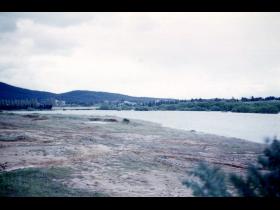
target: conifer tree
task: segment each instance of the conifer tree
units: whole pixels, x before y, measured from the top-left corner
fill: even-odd
[[[235,174],[230,174],[227,176],[220,168],[216,167],[208,167],[205,163],[199,164],[199,166],[193,171],[189,174],[198,178],[198,181],[188,180],[183,182],[183,184],[192,189],[194,196],[209,197],[224,197],[236,195],[242,197],[280,197],[280,141],[275,138],[269,142],[269,146],[264,150],[263,154],[258,157],[258,163],[255,165],[251,165],[248,167],[246,176],[242,177]],[[227,182],[232,183],[235,193],[229,192]]]
[[[247,177],[243,178],[234,174],[232,174],[230,178],[237,191],[240,196],[250,196],[273,197],[280,197],[280,142],[275,138],[272,142],[269,147],[264,150],[264,155],[258,157],[258,165],[256,166],[253,165],[248,168]]]
[[[220,168],[216,167],[212,167],[212,168],[208,167],[205,163],[200,163],[197,168],[197,169],[189,173],[192,175],[198,178],[198,180],[196,181],[191,181],[187,180],[182,183],[193,190],[193,194],[194,196],[205,197],[219,197],[230,196],[230,195],[227,190],[225,182],[225,178],[226,178],[224,173]]]

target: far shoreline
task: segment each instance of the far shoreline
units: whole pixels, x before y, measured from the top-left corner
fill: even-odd
[[[205,112],[210,113],[208,112],[219,113],[224,113],[243,114],[257,114],[280,115],[280,112],[276,113],[269,113],[251,112],[240,112],[224,111],[220,111],[202,110],[132,110],[134,109],[129,110],[123,109],[124,110],[111,109],[107,109],[89,108],[82,108],[84,107],[75,108],[65,107],[67,108],[59,107],[54,107],[51,109],[45,109],[35,110],[37,109],[31,110],[24,109],[16,110],[0,110],[0,112],[36,112],[55,111],[59,110],[64,111],[69,111],[76,110],[81,111],[85,110],[85,111],[89,110],[102,111],[121,111],[128,112],[126,111],[141,112]]]

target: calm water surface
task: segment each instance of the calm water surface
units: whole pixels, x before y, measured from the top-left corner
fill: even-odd
[[[56,114],[92,115],[100,115],[102,116],[107,115],[116,116],[124,118],[137,119],[159,123],[167,127],[188,130],[194,130],[202,132],[220,135],[230,137],[234,137],[256,142],[263,143],[265,138],[275,136],[280,137],[280,114],[265,114],[243,113],[219,112],[189,111],[124,111],[102,110],[65,110],[57,109],[59,110],[45,111],[32,111],[32,113],[41,112],[39,113]]]

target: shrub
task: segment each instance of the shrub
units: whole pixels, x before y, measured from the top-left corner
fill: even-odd
[[[196,183],[196,181],[189,181],[187,180],[182,183],[193,190],[193,192],[194,196],[207,197],[222,197],[231,195],[227,192],[227,190],[225,182],[225,175],[223,171],[217,167],[210,168],[204,163],[200,163],[195,171],[193,171],[189,174],[195,176],[199,179]]]
[[[195,170],[190,173],[190,175],[193,175],[199,179],[199,182],[191,181],[193,180],[184,181],[183,184],[192,189],[195,196],[212,196],[216,197],[223,196],[223,197],[230,196],[234,195],[228,191],[227,179],[233,186],[234,190],[238,196],[255,197],[280,197],[280,142],[275,137],[272,142],[268,142],[269,146],[264,150],[263,154],[258,157],[258,165],[252,165],[248,167],[246,177],[244,178],[235,174],[229,174],[229,177],[220,169],[216,167],[209,167],[205,164],[200,164]]]
[[[131,121],[129,119],[125,118],[122,120],[124,123],[129,123]]]
[[[259,156],[258,161],[259,166],[250,166],[248,169],[247,177],[243,178],[234,174],[231,175],[231,180],[237,191],[240,196],[250,196],[273,197],[280,197],[280,143],[278,140],[274,139],[268,148],[264,149],[264,156]],[[260,168],[266,171],[260,172],[259,168]]]

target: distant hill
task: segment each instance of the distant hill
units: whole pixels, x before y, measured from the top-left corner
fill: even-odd
[[[101,103],[106,101],[111,102],[129,101],[132,102],[145,102],[159,99],[158,98],[140,97],[136,97],[120,94],[115,93],[103,92],[90,91],[80,90],[72,91],[60,94],[55,94],[55,93],[39,91],[26,89],[9,85],[5,83],[0,82],[0,99],[6,99],[10,100],[19,99],[17,100],[29,99],[27,100],[35,99],[39,101],[43,101],[47,100],[52,99],[62,100],[66,102],[66,104],[82,104],[84,105],[97,103]]]
[[[172,111],[225,111],[247,113],[280,113],[280,97],[269,96],[264,98],[260,97],[256,97],[236,99],[221,99],[217,98],[211,99],[200,99],[182,100],[144,97],[136,97],[114,93],[79,90],[58,94],[53,93],[26,89],[13,86],[0,82],[0,110],[39,109],[50,109],[54,106],[75,105],[85,106],[98,105],[100,110],[130,110],[132,109],[138,111],[165,110]]]
[[[53,98],[57,95],[56,94],[48,92],[38,91],[21,88],[9,85],[5,83],[0,82],[0,99],[10,99],[8,100],[17,99],[21,100],[26,99],[32,99],[43,100],[51,98]]]
[[[68,103],[97,103],[106,101],[110,102],[125,101],[137,102],[146,101],[156,100],[156,98],[155,98],[135,97],[121,94],[105,92],[88,91],[76,90],[77,91],[73,91],[60,94],[56,95],[57,99],[66,101]]]

